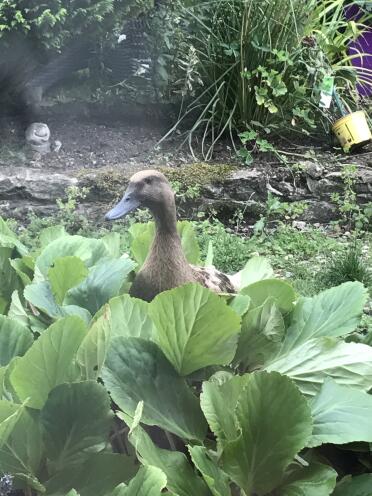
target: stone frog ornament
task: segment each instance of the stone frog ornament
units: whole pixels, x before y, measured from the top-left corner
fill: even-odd
[[[130,295],[150,302],[159,293],[190,282],[196,282],[216,292],[223,293],[232,293],[236,291],[233,278],[216,270],[212,267],[199,267],[189,264],[182,249],[181,240],[177,230],[175,195],[166,177],[161,173],[155,170],[145,170],[135,174],[131,177],[126,191],[121,201],[105,215],[106,220],[116,220],[141,207],[149,209],[155,221],[155,237],[148,255],[142,267],[136,276],[130,290]]]

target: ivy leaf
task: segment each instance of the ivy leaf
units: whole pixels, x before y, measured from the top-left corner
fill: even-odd
[[[240,320],[238,315],[229,307],[223,299],[198,284],[188,284],[160,294],[150,303],[150,315],[157,329],[157,338],[160,346],[166,356],[181,375],[188,375],[195,371],[210,365],[225,365],[231,362],[236,350],[236,345],[240,328]],[[213,322],[213,331],[210,329]]]

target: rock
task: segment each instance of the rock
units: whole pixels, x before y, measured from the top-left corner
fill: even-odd
[[[306,228],[306,222],[304,221],[293,221],[292,223],[292,227],[296,228],[302,231],[304,231]]]
[[[323,166],[320,163],[316,162],[303,162],[302,165],[304,166],[306,174],[312,178],[315,179],[322,177],[324,170]]]

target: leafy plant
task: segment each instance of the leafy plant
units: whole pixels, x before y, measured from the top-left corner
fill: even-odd
[[[361,282],[348,282],[310,297],[298,297],[287,282],[273,278],[273,271],[267,260],[254,256],[235,277],[241,288],[239,294],[219,296],[196,284],[188,284],[159,294],[150,304],[127,295],[134,263],[119,252],[117,234],[99,240],[69,235],[61,228],[42,232],[39,252],[30,254],[3,222],[1,229],[0,246],[10,249],[9,271],[16,275],[10,304],[3,307],[0,325],[0,471],[11,476],[12,487],[26,495],[67,496],[159,496],[165,492],[179,496],[291,495],[314,489],[319,496],[361,493],[370,481],[369,474],[360,475],[372,458],[368,448],[354,471],[332,467],[332,461],[318,455],[320,445],[331,444],[345,448],[352,442],[372,443],[368,412],[372,407],[369,393],[372,377],[372,348],[365,343],[347,342],[359,323],[367,295]],[[131,226],[132,254],[141,265],[153,233],[151,224]],[[189,260],[198,260],[200,252],[190,225],[182,222],[179,228]],[[336,486],[337,476],[347,476]]]

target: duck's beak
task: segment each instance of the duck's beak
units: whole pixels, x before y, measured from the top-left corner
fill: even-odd
[[[105,215],[105,220],[115,220],[120,218],[126,215],[140,206],[140,201],[138,200],[133,192],[127,191],[119,203]]]

